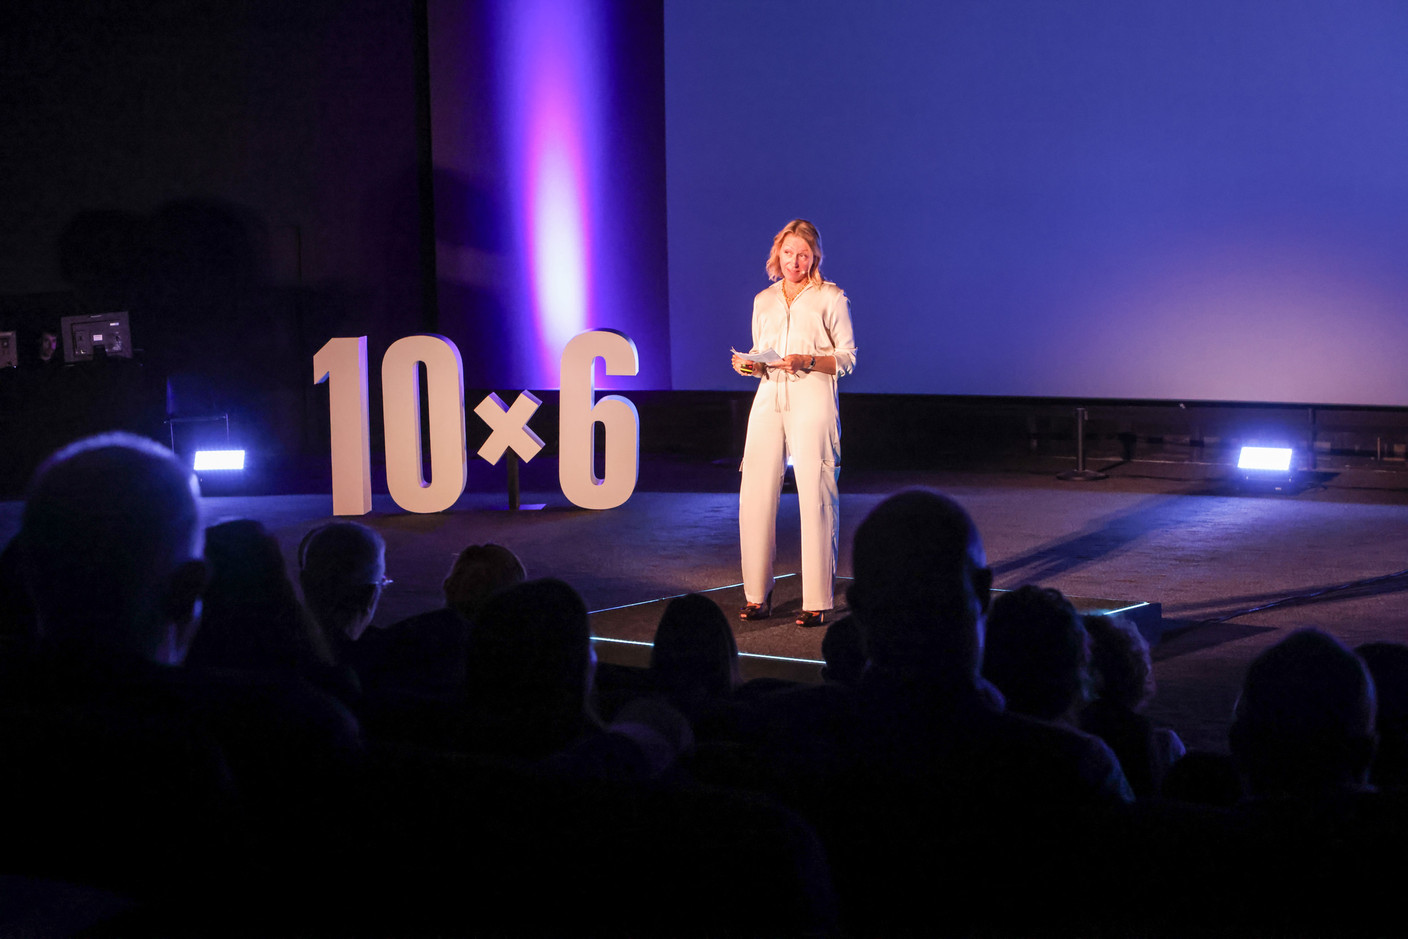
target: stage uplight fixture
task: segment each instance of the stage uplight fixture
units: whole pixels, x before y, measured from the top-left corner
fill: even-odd
[[[245,451],[241,449],[228,449],[224,450],[199,450],[194,453],[193,468],[197,473],[212,471],[243,471],[245,467]]]
[[[1240,451],[1237,466],[1240,472],[1243,486],[1250,490],[1269,490],[1281,493],[1296,492],[1293,447],[1243,446]]]
[[[1294,450],[1290,448],[1252,446],[1241,447],[1237,467],[1244,471],[1259,471],[1289,474]]]

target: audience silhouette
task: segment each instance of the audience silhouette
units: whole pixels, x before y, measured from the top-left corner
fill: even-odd
[[[443,584],[446,607],[454,610],[465,622],[473,622],[489,596],[501,588],[524,581],[527,575],[523,563],[510,549],[498,544],[469,545],[458,555]]]
[[[538,759],[558,753],[601,727],[591,708],[591,693],[595,662],[585,604],[575,590],[561,580],[547,578],[510,586],[488,598],[470,635],[466,686],[468,750]]]
[[[1185,754],[1186,749],[1177,734],[1166,728],[1158,728],[1141,712],[1156,690],[1148,644],[1135,626],[1124,618],[1102,615],[1088,615],[1083,619],[1090,646],[1090,665],[1093,699],[1079,714],[1080,729],[1100,737],[1114,750],[1137,797],[1147,799],[1158,795],[1170,767]]]
[[[307,812],[329,780],[360,745],[355,721],[336,701],[300,682],[180,668],[199,622],[197,613],[207,576],[195,479],[168,449],[131,434],[110,434],[77,442],[50,457],[38,470],[27,496],[19,536],[21,570],[41,636],[23,671],[5,685],[0,746],[6,759],[4,805],[26,809],[13,815],[6,850],[38,874],[82,881],[189,912],[217,893],[236,889],[263,867],[250,845]]]
[[[731,722],[710,730],[735,752],[699,769],[726,781],[771,791],[797,809],[818,829],[830,852],[844,924],[859,932],[963,932],[997,911],[1001,917],[1016,911],[999,907],[990,873],[999,864],[1010,888],[1014,856],[1046,857],[1065,821],[1096,807],[1124,804],[1133,797],[1110,749],[1094,737],[1004,711],[1000,696],[979,674],[992,577],[978,532],[962,506],[938,493],[915,489],[888,498],[871,512],[856,531],[853,552],[854,580],[847,595],[869,660],[856,690],[834,683],[788,691],[739,705]],[[936,882],[933,871],[914,857],[964,858]]]
[[[1088,636],[1080,617],[1070,602],[1057,590],[1028,585],[995,596],[988,614],[982,675],[1001,691],[1010,710],[1041,719],[1075,725],[1077,714],[1086,702],[1090,685]]]
[[[525,580],[524,565],[510,549],[498,544],[469,545],[458,554],[442,585],[445,606],[412,616],[384,628],[366,629],[350,654],[368,694],[398,700],[408,696],[452,702],[464,695],[466,654],[470,628],[487,598],[496,590]]]
[[[1315,800],[1365,789],[1376,743],[1375,727],[1376,697],[1374,684],[1363,662],[1334,637],[1317,630],[1302,628],[1255,657],[1247,672],[1229,733],[1230,750],[1241,771],[1248,794],[1257,798],[1284,796]]]
[[[1242,933],[1313,935],[1354,934],[1380,927],[1397,909],[1395,874],[1380,861],[1399,849],[1405,832],[1404,803],[1376,794],[1368,782],[1375,746],[1376,690],[1364,663],[1335,637],[1315,629],[1297,629],[1256,656],[1246,671],[1229,734],[1229,747],[1241,776],[1246,797],[1235,811],[1228,856],[1237,858],[1237,869],[1227,873],[1244,887],[1228,906],[1227,922]]]
[[[356,701],[357,677],[350,669],[337,666],[324,636],[302,603],[289,575],[279,542],[257,520],[241,519],[210,526],[205,533],[205,558],[211,575],[204,591],[200,624],[186,660],[189,665],[276,672],[305,678],[345,701]]]
[[[313,530],[298,549],[301,602],[275,537],[252,519],[202,528],[196,481],[166,448],[116,433],[78,442],[43,463],[27,495],[19,534],[0,553],[0,797],[10,810],[0,863],[0,931],[39,921],[46,904],[83,904],[90,913],[69,919],[102,935],[887,935],[1362,935],[1395,910],[1397,865],[1383,864],[1408,832],[1408,645],[1375,642],[1353,653],[1327,632],[1299,629],[1262,651],[1246,671],[1225,754],[1190,753],[1142,713],[1155,688],[1148,643],[1123,619],[1080,615],[1058,591],[1029,585],[995,596],[980,532],[957,501],[929,490],[907,490],[881,501],[855,531],[848,617],[829,626],[824,683],[742,682],[730,621],[707,595],[674,598],[659,622],[648,670],[615,666],[609,721],[598,716],[594,643],[583,597],[558,578],[529,580],[514,553],[497,544],[467,546],[442,583],[446,606],[367,633],[386,581],[386,543],[370,526],[338,521]]]
[[[122,668],[141,664],[177,665],[182,662],[197,625],[197,613],[206,578],[195,478],[169,452],[144,438],[115,434],[81,441],[54,454],[39,468],[27,498],[20,531],[21,567],[45,643],[54,650],[98,668]]]
[[[656,688],[685,716],[694,720],[711,708],[725,702],[741,684],[737,646],[728,618],[714,601],[699,594],[690,594],[670,600],[658,625],[651,651],[650,672]]]
[[[320,526],[306,535],[299,548],[299,579],[307,605],[335,654],[342,660],[349,656],[351,644],[356,642],[370,625],[385,585],[389,582],[385,575],[385,542],[375,530],[359,523],[340,521]]]

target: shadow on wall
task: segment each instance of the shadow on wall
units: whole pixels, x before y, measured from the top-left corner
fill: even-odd
[[[434,174],[437,284],[440,332],[453,340],[461,351],[466,387],[512,389],[522,374],[531,369],[533,343],[526,341],[529,312],[521,310],[514,316],[510,300],[514,270],[510,254],[509,207],[503,193],[482,181],[445,167],[435,167]]]
[[[45,455],[66,441],[100,430],[122,428],[168,441],[165,415],[228,412],[234,440],[257,454],[262,465],[276,474],[304,465],[310,452],[326,452],[326,390],[311,385],[312,354],[331,336],[367,334],[365,308],[349,290],[274,283],[270,231],[262,218],[242,205],[216,200],[184,200],[168,203],[148,215],[112,210],[84,210],[72,217],[56,244],[61,273],[72,293],[6,298],[0,309],[0,330],[17,329],[25,356],[5,379],[7,400],[0,401],[0,434],[10,459],[0,486],[15,492]],[[129,311],[135,358],[63,368],[63,347],[46,363],[30,353],[44,333],[58,334],[62,315],[119,311]]]

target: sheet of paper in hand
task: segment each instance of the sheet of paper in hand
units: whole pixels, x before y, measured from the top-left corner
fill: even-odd
[[[766,365],[774,365],[779,364],[785,361],[774,349],[770,348],[758,353],[743,353],[735,349],[731,348],[731,352],[746,360]]]

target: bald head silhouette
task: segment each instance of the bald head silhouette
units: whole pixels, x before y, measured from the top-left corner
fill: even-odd
[[[868,658],[873,665],[892,669],[915,670],[967,680],[976,679],[983,649],[983,617],[989,602],[992,578],[980,537],[968,513],[955,500],[934,491],[917,489],[894,494],[875,508],[858,528],[853,545],[854,580],[847,597],[859,624]]]
[[[57,451],[38,469],[27,496],[20,534],[24,579],[32,595],[44,643],[72,652],[95,653],[179,664],[193,633],[199,596],[205,580],[197,480],[171,451],[150,440],[123,432],[88,438]]]
[[[1362,786],[1366,781],[1376,745],[1376,691],[1368,670],[1358,657],[1333,636],[1315,629],[1299,629],[1259,654],[1248,668],[1229,733],[1229,745],[1253,795],[1293,795],[1312,798]]]

